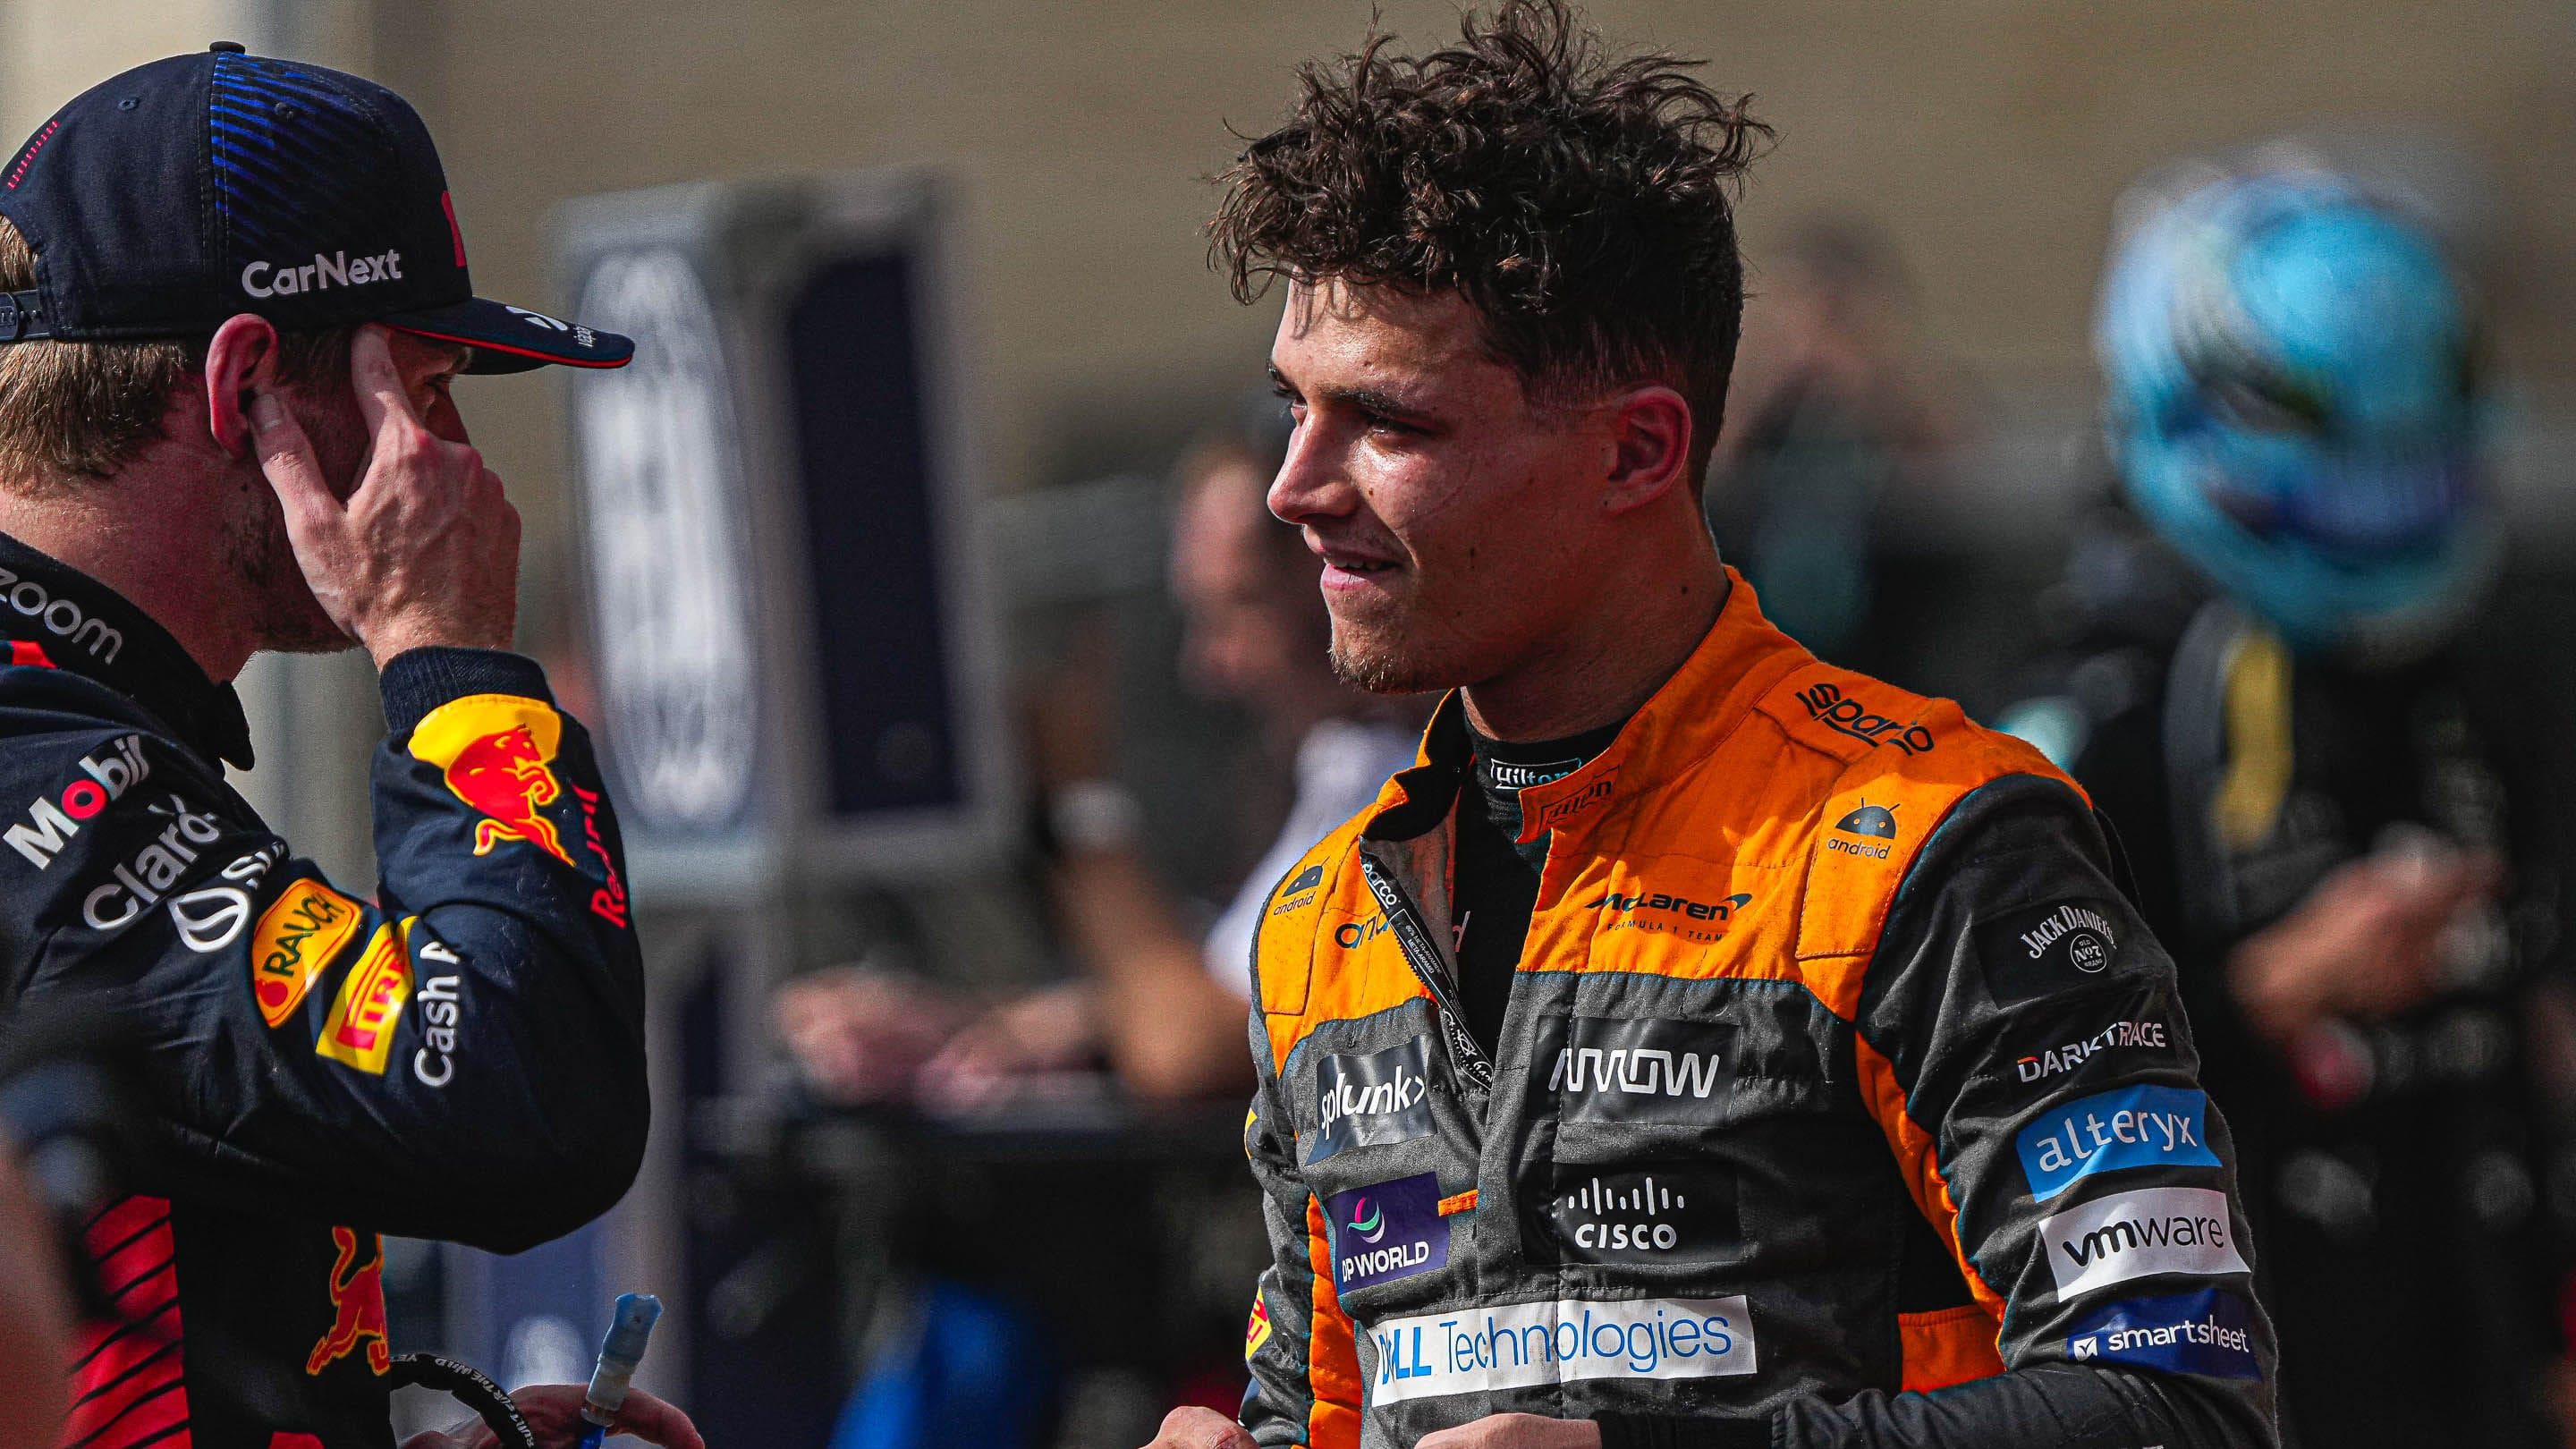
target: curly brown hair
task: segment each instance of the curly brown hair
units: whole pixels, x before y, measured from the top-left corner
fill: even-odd
[[[1730,197],[1773,131],[1687,73],[1701,63],[1658,52],[1613,61],[1566,0],[1506,0],[1489,15],[1466,14],[1458,44],[1418,58],[1385,54],[1391,35],[1374,34],[1359,53],[1299,67],[1301,95],[1288,122],[1254,140],[1218,178],[1229,190],[1211,226],[1211,260],[1248,304],[1277,276],[1459,292],[1482,317],[1489,355],[1515,371],[1534,404],[1571,404],[1644,379],[1666,382],[1684,396],[1694,415],[1692,477],[1697,480],[1717,435],[1740,328],[1744,284]]]

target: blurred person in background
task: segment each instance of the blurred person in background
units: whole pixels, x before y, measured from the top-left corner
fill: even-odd
[[[640,1167],[648,1125],[641,965],[625,899],[616,824],[582,727],[555,709],[538,666],[512,652],[519,518],[468,438],[451,386],[460,373],[624,362],[627,340],[474,297],[439,159],[417,114],[380,85],[218,44],[118,75],[68,102],[17,155],[0,212],[0,760],[11,804],[0,906],[0,1025],[19,1038],[48,1013],[97,1024],[137,1047],[137,1189],[85,1221],[99,1291],[119,1319],[82,1325],[67,1439],[89,1449],[185,1442],[203,1449],[384,1449],[391,1441],[381,1231],[515,1252],[577,1228],[617,1202]],[[373,902],[335,888],[260,819],[224,775],[251,762],[249,729],[231,683],[254,652],[352,649],[371,654],[391,731],[376,755],[372,793],[381,880]],[[550,1446],[571,1444],[581,1387],[541,1386],[517,1395]],[[677,1411],[639,1394],[628,1405],[655,1443],[698,1449]]]
[[[1377,34],[1356,54],[1300,66],[1290,114],[1239,152],[1211,233],[1238,301],[1286,283],[1270,364],[1298,428],[1270,501],[1320,555],[1338,671],[1383,694],[1446,689],[1414,766],[1318,844],[1272,893],[1257,946],[1256,1091],[1244,1138],[1272,1246],[1246,1329],[1251,1384],[1235,1417],[1190,1407],[1167,1416],[1157,1449],[1955,1446],[2271,1446],[2270,1325],[2252,1296],[2225,1123],[2200,1095],[2168,961],[2112,883],[2113,856],[2078,790],[2026,744],[1976,727],[1957,708],[1822,662],[1770,625],[1703,525],[1701,484],[1724,411],[1744,295],[1732,199],[1770,131],[1667,53],[1613,53],[1565,3],[1515,0],[1465,18],[1453,44],[1409,55]],[[2014,1057],[2114,1021],[2145,1021],[2164,1050],[2110,1055],[2038,1085],[2012,1071]]]
[[[2544,1203],[2548,1161],[2564,1159],[2565,994],[2536,975],[2555,942],[2566,807],[2567,710],[2546,686],[2565,641],[2508,653],[2531,638],[2486,607],[2501,555],[2482,480],[2483,393],[2475,309],[2432,233],[2402,206],[2323,170],[2264,164],[2226,172],[2204,165],[2134,194],[2102,288],[2096,341],[2109,395],[2108,435],[2127,503],[2081,539],[2048,609],[2067,637],[2006,723],[2071,771],[2123,832],[2148,923],[2175,951],[2210,1090],[2237,1126],[2282,1348],[2283,1421],[2300,1443],[2341,1446],[2557,1444],[2547,1402],[2563,1372],[2553,1313],[2564,1266]],[[2133,1045],[2080,1033],[2020,1063],[2040,1080]]]
[[[1738,381],[1743,391],[1717,444],[1706,494],[1707,517],[1723,551],[1761,594],[1767,618],[1817,655],[1872,674],[1906,673],[1914,662],[1919,609],[1886,536],[1887,507],[1938,483],[1954,438],[1953,410],[1939,387],[1939,373],[1916,354],[1911,325],[1912,293],[1889,237],[1854,216],[1820,216],[1796,227],[1779,257],[1750,290]]]
[[[1167,578],[1184,623],[1183,673],[1194,691],[1244,707],[1259,731],[1263,755],[1295,781],[1286,821],[1212,926],[1197,928],[1188,905],[1161,881],[1141,850],[1142,811],[1115,776],[1114,640],[1092,629],[1036,692],[1028,716],[1034,770],[1044,809],[1039,832],[1046,887],[1062,937],[1084,973],[1070,984],[983,1006],[909,975],[849,968],[813,973],[780,989],[773,1020],[811,1086],[841,1102],[918,1095],[937,1106],[964,1107],[999,1101],[1045,1074],[1106,1062],[1130,1096],[1156,1102],[1236,1094],[1250,1084],[1243,1037],[1253,935],[1269,889],[1317,836],[1371,798],[1384,777],[1414,759],[1420,717],[1336,681],[1328,660],[1328,621],[1314,594],[1320,564],[1263,502],[1287,446],[1288,418],[1276,399],[1267,396],[1197,442],[1179,465]]]

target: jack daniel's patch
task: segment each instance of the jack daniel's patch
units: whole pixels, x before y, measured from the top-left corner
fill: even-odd
[[[1998,1002],[2021,1001],[2081,988],[2108,978],[2120,957],[2122,938],[2135,930],[2125,907],[2116,902],[2098,899],[2074,899],[2009,913],[1979,923],[1974,929],[1977,950],[1990,992]]]

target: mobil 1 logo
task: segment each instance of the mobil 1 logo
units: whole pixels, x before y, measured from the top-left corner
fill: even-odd
[[[1972,929],[1979,960],[1991,994],[1999,1002],[2024,1001],[2073,990],[2109,978],[2118,959],[2123,937],[2129,930],[2125,910],[2112,900],[2068,899],[2004,914],[1978,922]]]
[[[1385,1145],[1427,1137],[1433,1130],[1429,1089],[1429,1058],[1427,1042],[1419,1037],[1375,1053],[1326,1055],[1318,1065],[1315,1078],[1318,1128],[1305,1162],[1312,1165],[1351,1147]]]
[[[1541,1023],[1530,1078],[1566,1122],[1707,1124],[1722,1116],[1731,1097],[1735,1028],[1730,1024],[1659,1018],[1550,1018]]]
[[[1733,1176],[1706,1162],[1662,1161],[1601,1168],[1557,1163],[1544,1204],[1535,1204],[1539,1230],[1532,1236],[1540,1249],[1532,1257],[1559,1263],[1696,1263],[1728,1256],[1740,1241]]]

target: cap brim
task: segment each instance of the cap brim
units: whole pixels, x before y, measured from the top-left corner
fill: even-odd
[[[616,368],[631,361],[635,344],[628,337],[477,297],[455,304],[377,318],[387,327],[472,347],[474,356],[464,371],[479,374],[519,372],[550,364],[589,368]]]

